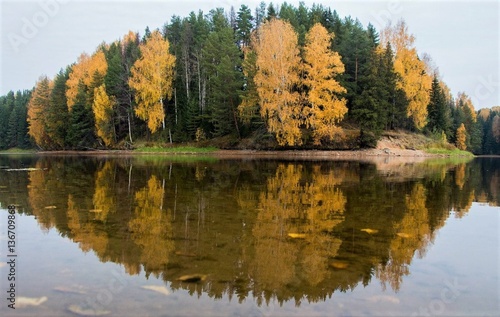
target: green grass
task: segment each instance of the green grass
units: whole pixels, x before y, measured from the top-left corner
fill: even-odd
[[[166,147],[156,146],[150,147],[144,146],[146,147],[140,147],[134,150],[135,152],[148,153],[158,153],[181,154],[205,154],[212,153],[218,149],[214,147],[202,147],[186,146],[170,147]]]
[[[6,150],[2,150],[1,149],[0,154],[32,154],[36,153],[36,150],[32,149],[25,149],[15,148],[11,148]]]
[[[435,148],[427,148],[429,149],[424,149],[424,151],[431,154],[435,154],[451,156],[459,156],[472,157],[475,155],[470,152],[460,150],[455,148],[455,149]]]

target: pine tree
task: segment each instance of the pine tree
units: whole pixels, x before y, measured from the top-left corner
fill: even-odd
[[[255,82],[255,77],[257,73],[257,68],[256,64],[257,60],[257,55],[254,50],[246,49],[244,56],[244,60],[242,64],[244,79],[243,89],[240,96],[241,102],[238,108],[239,117],[244,123],[249,124],[252,122],[258,121],[262,122],[262,119],[259,114],[260,108],[259,100],[259,95],[257,91],[257,86]]]
[[[66,84],[69,77],[70,68],[67,68],[65,71],[61,70],[55,77],[52,91],[50,97],[50,107],[47,112],[47,131],[53,143],[53,147],[59,149],[65,149],[65,138],[67,133],[69,116],[66,93]]]
[[[70,113],[68,132],[66,142],[73,149],[85,150],[94,147],[96,139],[94,132],[94,123],[92,109],[88,107],[87,102],[88,98],[85,86],[83,82],[81,82],[78,88],[78,92],[75,99],[72,107]]]
[[[253,17],[251,11],[249,7],[245,5],[241,5],[241,6],[237,14],[236,23],[236,38],[238,43],[241,48],[247,47],[250,43],[251,32],[253,27]]]
[[[363,77],[362,81],[367,81],[368,83],[360,96],[355,99],[353,106],[352,115],[356,120],[360,127],[360,145],[363,147],[375,147],[378,140],[383,130],[386,126],[388,121],[388,111],[391,107],[391,90],[395,90],[390,86],[390,71],[387,67],[384,50],[373,51],[369,63],[369,76]]]
[[[237,118],[237,109],[239,102],[239,93],[243,84],[242,75],[240,71],[241,65],[240,52],[234,42],[233,31],[227,24],[225,27],[221,26],[219,31],[210,33],[202,52],[204,59],[203,65],[206,70],[208,78],[207,108],[210,122],[213,126],[215,136],[220,136],[234,132],[239,136],[239,126]]]
[[[9,140],[8,136],[9,126],[9,120],[15,104],[15,96],[13,91],[9,91],[6,96],[0,97],[0,149],[9,149]]]
[[[440,134],[444,132],[448,139],[450,135],[451,129],[451,120],[450,115],[448,111],[448,106],[445,95],[441,87],[441,85],[436,75],[435,74],[432,84],[430,96],[430,101],[427,107],[428,116],[427,123],[427,128],[430,132]]]

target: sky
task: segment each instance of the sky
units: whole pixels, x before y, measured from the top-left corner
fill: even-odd
[[[33,1],[0,0],[0,31],[1,35],[0,50],[0,96],[11,90],[31,89],[42,74],[52,79],[60,69],[75,62],[82,52],[93,53],[98,45],[104,41],[109,43],[120,38],[130,30],[143,34],[147,25],[152,30],[168,23],[173,15],[186,16],[192,11],[202,10],[206,13],[213,8],[222,7],[228,12],[232,5],[236,11],[243,3],[254,10],[262,0],[179,0],[119,1],[49,0]],[[500,1],[396,1],[359,1],[305,0],[306,7],[316,3],[336,10],[340,17],[350,16],[358,19],[365,27],[371,22],[380,32],[390,20],[395,23],[402,18],[406,21],[410,32],[416,37],[415,45],[420,56],[425,53],[430,55],[442,79],[450,88],[454,96],[463,91],[470,96],[477,110],[500,105],[499,22]],[[298,1],[288,0],[288,4],[298,5]],[[274,5],[284,2],[274,0]]]

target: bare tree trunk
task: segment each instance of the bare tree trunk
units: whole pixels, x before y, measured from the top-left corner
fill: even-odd
[[[178,110],[177,101],[176,88],[174,88],[174,98],[175,114],[175,123],[177,126],[178,122]]]

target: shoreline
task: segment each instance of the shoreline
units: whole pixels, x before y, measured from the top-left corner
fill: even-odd
[[[140,152],[132,150],[95,150],[83,151],[73,150],[51,151],[17,152],[0,152],[0,154],[9,155],[45,155],[50,156],[54,155],[69,156],[75,155],[90,156],[97,156],[101,155],[106,156],[140,156],[147,155],[170,156],[211,156],[221,158],[242,158],[246,159],[251,158],[279,158],[309,158],[313,159],[318,158],[325,159],[348,158],[372,158],[376,157],[389,158],[393,157],[414,158],[447,158],[451,155],[429,153],[419,150],[395,149],[384,148],[386,149],[339,150],[237,150],[219,149],[211,152],[191,152],[187,151],[183,152],[153,152]]]

